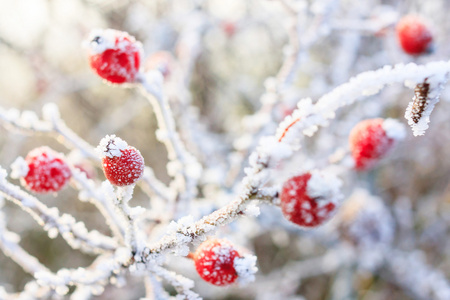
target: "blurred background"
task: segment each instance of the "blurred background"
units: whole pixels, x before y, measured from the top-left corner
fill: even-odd
[[[264,127],[270,135],[274,133],[276,123],[289,114],[301,98],[310,97],[315,100],[360,72],[377,69],[387,64],[448,60],[450,56],[450,2],[445,0],[419,1],[368,0],[364,1],[212,0],[183,1],[165,0],[130,1],[92,0],[0,0],[0,108],[35,111],[40,116],[43,104],[53,102],[57,104],[68,127],[94,147],[107,134],[116,134],[141,151],[147,165],[151,166],[160,180],[168,184],[166,149],[155,138],[156,121],[150,104],[138,90],[114,87],[103,82],[90,70],[82,43],[93,28],[111,28],[128,32],[142,42],[146,58],[159,50],[173,54],[174,73],[183,76],[193,108],[185,112],[176,109],[177,99],[172,99],[178,126],[183,133],[183,113],[195,115],[201,123],[223,146],[217,162],[224,168],[245,164],[254,132]],[[406,140],[372,171],[362,174],[348,171],[343,179],[346,201],[341,213],[333,222],[315,230],[300,230],[284,220],[277,207],[263,207],[261,216],[255,220],[238,220],[218,233],[242,244],[257,255],[260,270],[255,283],[247,287],[216,288],[201,281],[189,260],[177,257],[170,261],[179,272],[196,281],[195,291],[207,299],[358,299],[444,299],[446,288],[414,287],[423,280],[438,277],[448,284],[450,273],[449,231],[450,219],[450,123],[448,117],[450,106],[450,90],[447,86],[432,115],[430,127],[425,136],[413,137],[409,129]],[[351,107],[340,110],[332,126],[321,130],[314,138],[305,138],[305,147],[293,160],[281,168],[273,183],[279,183],[297,168],[320,167],[332,153],[348,156],[347,134],[357,122],[365,118],[386,117],[396,118],[405,124],[404,111],[413,94],[412,90],[396,85]],[[30,216],[6,201],[7,228],[21,235],[21,245],[51,270],[87,266],[96,258],[71,249],[62,238],[50,239]],[[404,14],[419,14],[430,23],[436,50],[430,55],[412,56],[403,53],[396,40],[395,24]],[[50,136],[23,134],[0,127],[0,165],[7,170],[17,156],[24,156],[34,148],[45,144],[68,155],[70,151]],[[273,126],[254,125],[264,119],[250,117],[264,106],[271,82],[292,52],[293,27],[304,56],[290,82],[277,96],[280,100],[271,113]],[[109,235],[109,230],[93,205],[77,200],[77,192],[69,186],[57,195],[38,196],[46,205],[58,207],[61,212],[69,212],[88,227]],[[0,252],[0,283],[9,292],[19,291],[33,278]],[[144,296],[144,285],[131,276],[126,288],[120,289],[110,286],[97,299],[138,299]],[[232,199],[234,184],[219,184],[204,181],[198,189],[207,201],[208,195],[218,195],[217,205]],[[131,205],[148,206],[148,197],[138,189]],[[101,170],[94,162],[82,160],[96,171],[96,181],[105,180]],[[188,144],[189,150],[202,156],[202,146]],[[408,265],[418,271],[416,278],[409,279]],[[181,93],[177,86],[168,84],[169,94]],[[238,182],[243,173],[237,172],[234,179]],[[292,17],[291,7],[300,12]],[[393,259],[378,258],[386,253]]]

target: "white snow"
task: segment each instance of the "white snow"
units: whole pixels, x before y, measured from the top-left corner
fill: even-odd
[[[307,194],[312,198],[325,199],[329,200],[334,199],[333,203],[338,201],[343,197],[340,193],[340,188],[342,183],[339,179],[329,172],[324,171],[312,170],[310,179],[307,186]]]
[[[112,158],[115,157],[119,157],[123,154],[122,153],[121,151],[127,149],[128,145],[125,141],[120,138],[115,136],[116,135],[106,135],[100,142],[98,147],[96,149],[97,153],[99,153],[100,157],[108,157]]]
[[[238,282],[241,284],[246,284],[255,280],[255,273],[259,270],[256,266],[257,257],[253,255],[243,255],[245,256],[235,258],[233,263],[236,271],[238,275]]]
[[[406,130],[404,125],[397,120],[395,119],[389,118],[383,121],[382,127],[386,133],[387,136],[395,140],[401,140],[405,138],[406,134]]]
[[[60,115],[58,107],[55,103],[51,102],[49,103],[47,103],[43,106],[42,111],[43,119],[50,122],[54,122],[56,120],[60,118]]]
[[[16,158],[16,159],[11,165],[11,170],[10,177],[16,179],[21,178],[19,177],[24,177],[28,174],[29,170],[28,164],[26,162],[23,157],[20,156]]]
[[[117,32],[116,30],[110,29],[102,30],[104,29],[94,29],[89,35],[87,41],[83,42],[83,47],[90,49],[91,53],[97,54],[101,53],[108,49],[112,49],[115,48],[115,43]]]

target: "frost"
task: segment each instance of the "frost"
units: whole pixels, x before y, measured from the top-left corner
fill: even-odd
[[[250,203],[246,208],[244,212],[247,216],[255,217],[259,216],[260,212],[260,210],[258,206],[254,203]]]
[[[394,236],[394,222],[391,214],[380,198],[370,195],[366,190],[358,189],[351,195],[351,197],[342,209],[344,216],[344,221],[348,223],[348,232],[357,241],[359,246],[368,249],[372,249],[380,244],[390,244]]]
[[[69,288],[66,286],[59,286],[55,289],[56,291],[56,293],[63,296],[67,294],[69,292]]]
[[[43,115],[43,119],[50,122],[54,122],[56,120],[60,119],[60,115],[58,107],[55,103],[48,103],[43,106],[42,111]]]
[[[5,169],[2,169],[0,166],[0,183],[2,183],[2,184],[6,182],[7,173]]]
[[[395,119],[387,118],[389,119],[385,119],[382,125],[382,127],[386,133],[387,136],[392,139],[397,140],[401,140],[405,138],[406,134],[406,130],[404,125]]]
[[[160,71],[154,70],[141,75],[144,78],[140,78],[141,83],[142,81],[143,87],[144,89],[156,97],[156,98],[161,99],[163,98],[163,88],[164,78]],[[165,131],[161,129],[160,127],[160,130]]]
[[[329,172],[314,170],[311,173],[311,177],[308,182],[307,189],[307,194],[312,198],[316,198],[320,199],[322,198],[332,200],[333,198],[333,202],[336,203],[342,199],[342,196],[340,192],[340,188],[342,183],[339,179]]]
[[[38,123],[39,119],[35,112],[31,111],[23,111],[18,121],[20,125],[26,128],[32,128]]]
[[[169,162],[168,161],[167,167],[167,171],[169,175],[174,176],[181,171],[182,171],[183,166],[180,161],[176,160],[173,161]]]
[[[96,29],[90,32],[88,39],[82,43],[84,47],[89,49],[93,54],[98,54],[103,52],[108,49],[114,49],[116,46],[116,30],[108,29],[105,30],[101,29]]]
[[[197,180],[201,177],[202,173],[202,165],[195,161],[185,166],[185,171],[187,174],[187,176],[196,180]]]
[[[89,299],[102,294],[109,284],[122,286],[131,271],[133,276],[125,296],[106,292],[104,298],[143,296],[143,280],[145,284],[145,299],[201,299],[193,290],[194,282],[172,271],[195,278],[191,250],[216,231],[245,245],[250,240],[258,245],[267,244],[288,250],[282,264],[258,277],[261,281],[241,289],[207,289],[206,284],[198,286],[207,298],[302,299],[312,294],[300,284],[335,275],[329,297],[343,298],[350,279],[366,268],[373,272],[370,276],[387,283],[374,288],[374,297],[393,281],[406,290],[401,293],[418,299],[449,299],[449,286],[439,262],[446,254],[446,206],[436,196],[435,190],[426,186],[445,172],[433,172],[446,148],[445,140],[437,137],[419,148],[411,147],[419,156],[407,155],[402,164],[420,162],[420,168],[383,168],[383,180],[372,181],[374,173],[354,173],[353,153],[349,156],[347,138],[350,125],[363,118],[397,114],[397,106],[391,100],[398,99],[404,84],[412,88],[429,83],[429,92],[418,91],[405,113],[414,135],[423,134],[450,70],[450,62],[399,64],[361,73],[348,80],[349,75],[385,63],[395,45],[388,42],[380,47],[384,51],[367,51],[367,37],[382,36],[392,28],[398,16],[391,1],[359,2],[348,10],[350,1],[318,0],[314,1],[282,1],[278,4],[264,4],[262,15],[250,4],[235,0],[230,7],[220,1],[209,1],[207,9],[198,9],[197,5],[155,5],[138,1],[112,6],[107,0],[94,10],[98,25],[116,18],[114,24],[133,25],[133,31],[144,40],[147,50],[165,49],[177,55],[165,79],[162,74],[168,69],[151,67],[141,54],[129,51],[130,41],[138,48],[142,45],[128,34],[110,29],[92,31],[85,44],[89,60],[104,59],[95,70],[99,74],[116,62],[107,59],[109,54],[127,50],[124,55],[133,60],[133,78],[125,88],[139,88],[154,110],[156,126],[156,136],[166,149],[159,153],[151,153],[156,172],[146,166],[143,180],[128,188],[117,188],[107,181],[102,183],[94,176],[90,180],[76,166],[87,159],[99,169],[101,161],[91,145],[66,126],[55,103],[46,103],[42,109],[42,120],[35,112],[0,108],[0,123],[8,131],[2,138],[2,154],[8,161],[31,144],[8,132],[35,136],[30,142],[44,142],[51,138],[73,152],[67,162],[74,191],[60,194],[57,201],[50,195],[33,195],[6,180],[6,171],[0,168],[0,197],[19,207],[31,220],[20,220],[18,230],[29,230],[32,225],[42,227],[50,238],[61,237],[68,246],[91,255],[92,263],[78,268],[62,268],[54,273],[21,248],[19,235],[7,231],[10,207],[0,211],[0,249],[34,278],[21,292],[10,294],[0,287],[0,299],[37,299],[58,298]],[[32,108],[54,99],[65,104],[72,94],[82,97],[91,84],[89,80],[58,77],[60,64],[48,64],[40,58],[68,58],[63,65],[68,70],[78,70],[70,66],[78,51],[70,45],[59,45],[63,39],[43,35],[36,40],[58,45],[42,49],[60,52],[42,56],[41,49],[16,45],[20,34],[12,35],[7,46],[12,49],[35,49],[25,57],[32,67],[15,69],[12,83],[19,92],[5,90],[3,95],[18,95],[17,99],[5,99],[5,105],[27,105],[22,98],[30,93],[19,88],[32,86],[27,71],[38,77]],[[347,181],[346,192],[362,185],[374,190],[380,181],[384,186],[377,193],[395,196],[404,190],[421,199],[409,211],[408,220],[394,221],[387,206],[377,197],[357,192],[346,202],[350,205],[341,218],[315,230],[299,232],[287,227],[277,206],[281,206],[281,183],[296,170],[309,171],[299,193],[288,191],[287,211],[298,211],[307,222],[333,215],[343,199],[339,177]],[[118,133],[133,127],[145,104],[137,101],[134,91],[120,91],[119,85],[106,87],[106,91],[132,97],[115,109],[117,102],[97,103],[99,120],[81,134],[93,137],[106,128]],[[256,256],[249,254],[228,260],[232,275],[240,284],[255,280]],[[114,135],[107,135],[96,148],[102,159],[123,156],[128,144]],[[73,200],[87,201],[95,206],[103,217],[83,223],[65,210],[78,207]],[[404,125],[387,118],[381,126],[391,139],[405,138]],[[18,158],[11,166],[11,177],[20,178],[29,172],[24,158]],[[260,47],[271,50],[268,64],[246,59]],[[407,173],[411,169],[434,175],[416,187]],[[89,1],[72,0],[69,8],[90,14]],[[445,113],[436,115],[436,132],[446,136]],[[446,0],[437,0],[438,4],[423,5],[424,14],[433,15]],[[261,97],[261,74],[279,64],[281,69],[265,80]],[[370,104],[353,105],[396,83]],[[437,256],[435,266],[427,265],[423,254]],[[432,232],[425,245],[416,231]],[[127,67],[115,65],[112,69],[120,76],[127,72]],[[291,199],[296,196],[312,198],[295,206]],[[421,248],[425,253],[407,253],[396,250]],[[58,37],[66,26],[53,27],[53,36]],[[246,72],[233,72],[243,61]],[[88,228],[106,223],[101,232]],[[102,98],[108,98],[102,89],[93,93]],[[67,30],[68,40],[78,35]],[[442,152],[427,146],[442,145]],[[287,29],[280,33],[280,19]],[[56,203],[60,209],[50,207],[45,203]],[[429,60],[428,56],[408,61]],[[300,255],[289,253],[298,247]],[[69,112],[68,124],[75,122]],[[340,33],[325,40],[334,31]],[[273,53],[285,54],[278,59]],[[389,203],[398,201],[391,197]]]
[[[259,270],[256,266],[256,262],[257,260],[256,256],[252,255],[245,255],[241,257],[236,257],[234,260],[234,267],[238,275],[238,282],[243,285],[253,281],[255,280],[255,273]]]
[[[96,149],[97,153],[99,153],[100,157],[107,157],[111,158],[116,157],[120,157],[122,154],[122,150],[123,150],[127,149],[128,145],[125,141],[120,138],[115,136],[116,135],[106,135],[100,142],[98,147]]]
[[[28,174],[29,170],[28,164],[27,164],[23,158],[23,157],[20,156],[16,158],[16,159],[11,165],[11,175],[10,173],[11,178],[13,178],[17,179],[21,177],[25,177]]]
[[[49,238],[54,239],[58,236],[58,229],[56,228],[52,228],[48,229],[48,234]]]
[[[260,140],[260,153],[263,152],[267,155],[271,157],[275,162],[285,159],[291,156],[293,152],[293,150],[291,146],[287,144],[278,142],[276,138],[274,137],[265,137]]]

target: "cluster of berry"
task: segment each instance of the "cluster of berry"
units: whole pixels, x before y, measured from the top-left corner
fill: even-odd
[[[95,32],[89,43],[89,59],[91,67],[101,77],[112,84],[137,83],[142,57],[142,45],[131,36],[124,32],[109,29],[99,32]],[[291,178],[284,183],[280,195],[282,213],[288,220],[300,226],[309,228],[319,226],[331,218],[337,210],[339,197],[332,191],[323,190],[318,192],[314,189],[321,175],[313,172],[308,172]],[[47,147],[40,147],[31,151],[25,158],[26,167],[21,176],[21,181],[26,188],[37,193],[45,193],[58,192],[67,184],[71,177],[71,168],[63,155]],[[378,119],[371,119],[359,123],[352,131],[349,138],[350,148],[356,170],[363,171],[370,169],[392,148],[398,137],[390,133],[389,126],[393,121]],[[211,284],[221,286],[233,283],[240,276],[237,265],[242,257],[232,244],[224,240],[211,239],[201,244],[194,254],[188,256],[194,260],[196,269],[200,277]],[[134,185],[142,176],[144,169],[144,160],[139,151],[114,136],[108,136],[100,142],[99,149],[102,155],[102,165],[105,176],[113,185],[120,186]],[[401,19],[397,26],[397,36],[401,46],[406,53],[416,56],[432,50],[433,38],[424,21],[418,17],[410,15]],[[146,64],[148,68],[157,69],[166,77],[170,75],[171,55],[159,52],[156,56],[151,56]]]

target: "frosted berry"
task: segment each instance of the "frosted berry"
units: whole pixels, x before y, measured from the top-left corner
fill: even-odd
[[[59,153],[49,148],[44,146],[35,149],[28,153],[25,160],[28,170],[27,174],[21,178],[22,184],[28,189],[37,193],[48,193],[60,191],[64,187],[71,177],[71,172],[63,156]]]
[[[135,82],[138,74],[142,55],[142,47],[141,43],[136,41],[134,37],[130,36],[128,33],[110,29],[98,30],[93,31],[88,42],[89,56],[90,66],[99,76],[112,83],[118,84]]]
[[[355,169],[362,171],[372,168],[380,159],[384,157],[394,144],[395,140],[403,138],[404,134],[404,130],[403,125],[396,121],[391,119],[386,120],[379,118],[365,120],[357,124],[350,133],[349,140],[351,153],[355,163]]]
[[[174,65],[175,63],[172,54],[166,51],[159,51],[150,55],[147,59],[145,63],[145,70],[156,70],[160,71],[164,78],[168,79],[173,71]]]
[[[221,286],[232,284],[238,278],[238,274],[235,268],[234,263],[235,259],[240,257],[238,251],[234,248],[232,244],[225,240],[212,239],[202,243],[196,251],[193,258],[194,260],[196,269],[200,277],[204,280],[214,285]]]
[[[308,172],[306,173],[292,177],[283,184],[280,196],[280,205],[284,216],[290,221],[300,226],[309,228],[319,226],[331,218],[335,214],[341,197],[339,193],[340,182],[335,177],[329,176],[325,176],[317,172]]]
[[[423,19],[418,16],[412,15],[407,15],[402,18],[398,23],[396,28],[397,36],[399,42],[403,50],[407,53],[411,55],[418,55],[431,52],[433,47],[433,37],[431,32],[423,20]]]
[[[235,23],[231,21],[223,21],[221,24],[222,29],[229,38],[233,37],[235,34],[237,30],[237,27]]]
[[[107,136],[101,140],[100,145],[96,148],[101,154],[103,170],[106,178],[110,181],[111,184],[118,186],[125,186],[134,184],[142,177],[144,170],[144,160],[139,151],[135,148],[130,146],[124,141],[112,134],[111,136]]]

